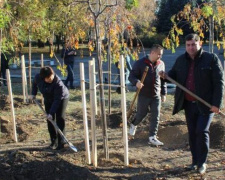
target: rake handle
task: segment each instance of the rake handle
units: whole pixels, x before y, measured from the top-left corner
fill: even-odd
[[[132,102],[130,106],[129,110],[127,114],[127,119],[129,119],[133,111],[133,107],[139,93],[141,89],[138,88],[136,92]],[[149,69],[149,68],[150,67],[146,66],[143,74],[141,79],[141,83],[143,83],[147,74],[147,73]]]

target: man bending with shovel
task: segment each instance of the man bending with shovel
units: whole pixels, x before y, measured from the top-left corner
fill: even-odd
[[[47,116],[48,122],[47,120],[48,130],[50,135],[51,143],[50,148],[52,148],[58,150],[64,148],[64,143],[62,138],[59,133],[57,134],[53,125],[50,121],[56,121],[56,123],[59,129],[63,132],[65,127],[65,113],[69,98],[69,92],[67,88],[62,81],[54,72],[52,68],[48,66],[41,68],[40,73],[36,75],[33,81],[32,88],[32,92],[31,99],[35,99],[36,95],[37,95],[38,89],[43,94],[44,100],[45,109]]]
[[[153,145],[158,146],[163,145],[163,142],[160,142],[157,138],[157,134],[160,117],[161,101],[165,103],[167,90],[165,81],[161,79],[158,73],[160,71],[164,71],[165,67],[164,63],[161,59],[163,52],[162,46],[155,44],[151,49],[149,55],[135,62],[129,76],[129,81],[140,90],[139,96],[138,94],[137,112],[134,118],[131,123],[129,132],[130,136],[134,136],[136,131],[137,125],[145,118],[150,108],[150,118],[149,143]],[[140,81],[145,71],[146,66],[148,67],[148,71],[143,82]]]

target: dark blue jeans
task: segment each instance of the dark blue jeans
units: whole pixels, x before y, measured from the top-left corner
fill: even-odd
[[[198,109],[197,104],[196,102],[190,102],[186,101],[185,104],[185,115],[188,129],[189,137],[189,143],[192,156],[192,163],[198,165],[198,167],[201,167],[203,163],[207,162],[207,158],[209,150],[209,131],[210,125],[214,115],[214,113],[206,114],[202,115]]]
[[[160,97],[155,97],[149,98],[145,96],[140,96],[138,97],[137,112],[135,116],[133,122],[132,120],[132,124],[136,126],[137,125],[143,120],[149,111],[150,108],[150,116],[149,120],[150,124],[149,132],[149,136],[153,136],[157,135],[159,122],[160,117],[161,99]]]
[[[68,81],[70,83],[70,87],[73,87],[74,76],[73,67],[73,63],[69,63],[71,64],[67,64],[67,77],[65,81],[65,85],[68,86]]]

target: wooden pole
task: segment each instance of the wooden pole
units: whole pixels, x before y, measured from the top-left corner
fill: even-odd
[[[21,58],[21,68],[22,78],[22,82],[23,96],[24,103],[26,103],[28,99],[27,85],[26,81],[27,83],[26,75],[26,71],[25,62],[24,55],[22,55]]]
[[[84,66],[84,64],[82,63],[80,63],[80,74],[81,88],[82,98],[83,114],[84,133],[85,140],[86,160],[88,164],[91,164],[90,152],[89,143],[89,137],[88,124],[87,117],[86,104],[86,100],[85,83]]]
[[[129,165],[128,152],[128,144],[127,127],[127,122],[126,105],[126,98],[125,85],[125,81],[124,64],[124,58],[122,54],[120,57],[120,74],[121,90],[121,97],[122,95],[121,102],[122,115],[123,125],[123,136],[124,152],[124,162],[125,166],[127,166]]]
[[[28,94],[28,90],[27,79],[26,72],[25,59],[24,61],[24,74],[25,88],[26,98],[27,100],[25,101],[29,102]],[[31,94],[31,93],[30,92],[30,94]]]
[[[41,55],[41,68],[45,67],[44,66],[44,58],[42,53]],[[43,106],[44,102],[43,95],[41,95],[41,103]]]
[[[15,114],[14,109],[14,105],[12,93],[11,80],[10,73],[9,69],[6,70],[7,76],[7,80],[8,90],[10,101],[11,112],[12,116],[13,128],[13,138],[15,142],[18,142],[16,130]]]
[[[96,128],[95,109],[94,89],[95,84],[94,83],[94,75],[95,77],[94,66],[93,60],[91,61],[89,61],[89,83],[90,95],[90,103],[91,119],[91,128],[92,144],[92,162],[94,167],[97,167],[97,147],[96,132]]]
[[[96,86],[94,86],[94,95],[93,93],[94,97],[95,109],[95,115],[98,115],[97,101],[96,88]],[[92,59],[93,63],[93,70],[94,74],[93,81],[94,79],[94,84],[96,84],[96,78],[95,71],[96,73],[95,68],[95,58]]]

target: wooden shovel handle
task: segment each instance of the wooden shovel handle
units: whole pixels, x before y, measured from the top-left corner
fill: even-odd
[[[127,119],[129,119],[133,111],[133,107],[139,93],[141,89],[138,88],[136,92],[133,100],[130,106],[129,110],[127,114]],[[143,74],[141,79],[141,83],[143,83],[147,74],[147,73],[149,69],[149,68],[150,67],[146,66]]]
[[[181,89],[187,93],[189,94],[200,102],[207,106],[207,107],[211,108],[213,106],[207,102],[192,92],[185,87],[180,84],[173,79],[167,75],[164,77],[171,82],[176,85]],[[218,113],[223,117],[225,117],[225,114],[221,112]]]

